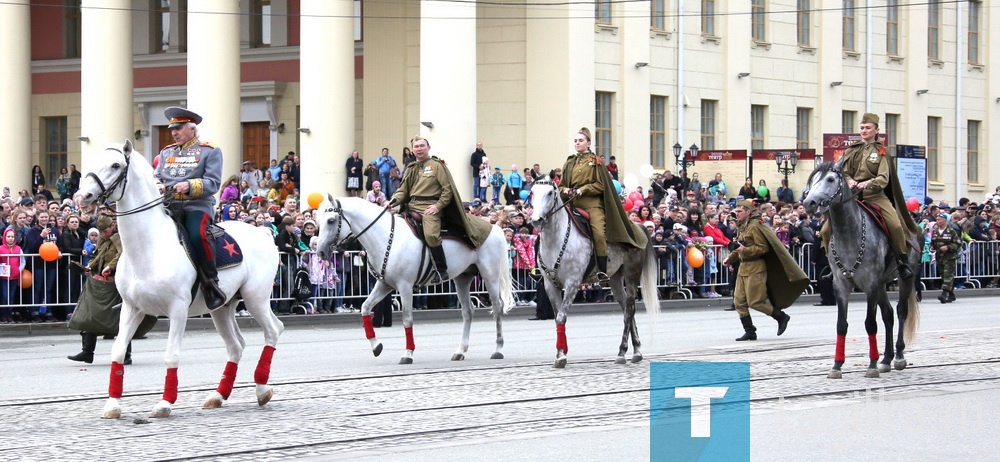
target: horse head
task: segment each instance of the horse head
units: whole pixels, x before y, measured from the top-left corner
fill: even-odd
[[[544,226],[551,215],[564,205],[560,197],[557,185],[547,176],[543,178],[535,181],[531,188],[532,208],[532,212],[529,218],[531,223],[537,227]]]
[[[110,145],[102,152],[94,156],[94,162],[98,167],[93,171],[89,172],[81,179],[79,190],[75,196],[82,206],[89,206],[95,203],[102,204],[110,200],[117,201],[123,197],[128,178],[129,169],[133,152],[135,152],[131,141],[127,139],[123,145]]]
[[[345,219],[341,202],[328,193],[326,198],[320,205],[318,209],[319,217],[319,229],[317,250],[321,259],[329,259],[332,255],[333,247],[340,245],[347,239],[351,231],[349,225],[345,223]]]
[[[808,213],[825,213],[831,205],[845,202],[851,198],[851,194],[845,194],[846,188],[846,178],[841,163],[826,162],[817,166],[815,170],[811,173],[807,182],[809,191],[803,202]]]

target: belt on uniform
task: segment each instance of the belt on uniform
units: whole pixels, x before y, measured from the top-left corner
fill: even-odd
[[[419,201],[435,201],[439,200],[439,196],[413,196],[413,199]]]
[[[743,263],[750,262],[761,260],[764,258],[762,257],[752,257],[750,258],[744,258],[740,260],[742,264]]]

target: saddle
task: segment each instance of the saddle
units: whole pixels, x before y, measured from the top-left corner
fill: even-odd
[[[409,227],[417,238],[426,243],[424,229],[422,221],[422,214],[414,211],[409,211],[401,215],[404,221]],[[446,239],[461,243],[465,245],[471,250],[476,250],[470,238],[465,234],[458,230],[454,230],[444,227],[448,222],[442,220],[441,236],[442,240]]]
[[[584,209],[573,207],[569,208],[570,214],[570,221],[575,228],[585,237],[589,240],[593,241],[594,238],[592,228],[590,221],[590,215]],[[596,267],[596,253],[592,251],[590,256],[590,260],[584,273],[589,276],[593,276],[592,273]]]
[[[237,266],[243,261],[243,254],[241,248],[234,238],[220,227],[213,224],[208,227],[206,234],[211,238],[213,254],[217,269],[220,270]],[[183,227],[180,223],[175,221],[178,239],[187,254],[188,258],[193,262],[193,243],[189,239]]]
[[[870,216],[884,234],[888,237],[890,234],[882,212],[883,210],[879,205],[859,199],[855,199],[855,200],[864,212],[865,212]],[[908,239],[906,242],[907,246],[917,252],[922,252],[922,249],[917,249]]]

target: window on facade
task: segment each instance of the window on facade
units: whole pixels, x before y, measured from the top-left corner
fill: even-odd
[[[899,13],[898,0],[887,0],[886,8],[887,18],[886,28],[887,42],[887,54],[895,56],[898,55],[899,47],[898,38],[899,40]]]
[[[796,149],[809,149],[810,127],[810,123],[812,115],[812,108],[797,108],[796,117]]]
[[[759,42],[766,42],[765,25],[766,11],[765,4],[765,0],[752,0],[751,7],[751,17],[752,39]]]
[[[613,93],[605,92],[597,92],[595,104],[596,112],[595,130],[594,137],[592,144],[593,151],[606,159],[613,155],[612,150],[612,117]]]
[[[800,46],[810,46],[810,0],[797,0],[797,41]]]
[[[981,2],[977,1],[969,1],[968,42],[968,62],[971,64],[980,64],[979,53],[980,18],[981,12]]]
[[[842,111],[842,129],[841,133],[856,133],[858,128],[855,124],[856,116],[856,111]]]
[[[170,15],[170,0],[150,0],[150,25],[149,29],[150,35],[150,53],[164,53],[169,50],[170,44],[170,30],[171,26]]]
[[[187,51],[186,46],[187,46],[188,0],[176,0],[178,3],[178,29],[179,33],[178,44],[178,51],[183,53]]]
[[[969,183],[979,184],[979,149],[980,127],[980,121],[969,120],[967,133],[968,137],[967,144],[967,179]]]
[[[764,149],[765,114],[765,110],[766,106],[760,105],[751,105],[751,149]]]
[[[662,169],[666,166],[665,152],[666,146],[666,121],[667,97],[663,96],[652,95],[650,99],[650,162],[655,168]]]
[[[933,181],[938,181],[939,161],[939,138],[941,118],[937,117],[929,117],[927,123],[927,138],[926,157],[927,163],[927,179]]]
[[[68,145],[67,124],[67,117],[44,117],[42,120],[42,127],[44,131],[42,159],[42,165],[46,178],[52,179],[47,186],[53,186],[59,174],[61,168],[67,166],[67,150]]]
[[[930,0],[928,4],[928,58],[934,60],[940,59],[939,50],[940,41],[939,30],[941,16],[940,13],[940,5],[939,0]]]
[[[702,34],[708,36],[716,36],[715,26],[716,0],[702,0],[702,14],[701,18],[702,28]]]
[[[665,4],[666,0],[652,0],[650,3],[651,8],[650,17],[650,25],[651,29],[660,30],[666,30],[666,24],[665,17],[666,19]]]
[[[65,29],[64,41],[66,58],[77,58],[81,57],[82,50],[81,46],[82,42],[82,27],[80,6],[81,0],[67,0],[65,11],[65,21],[64,25]]]
[[[884,121],[883,130],[886,135],[886,148],[890,153],[894,154],[898,138],[899,114],[890,114],[886,113]]]
[[[271,0],[252,0],[250,18],[250,38],[251,46],[256,48],[263,47],[269,47],[271,44]]]
[[[711,150],[715,149],[716,130],[716,121],[717,105],[718,101],[714,100],[702,100],[701,105],[701,149],[707,150]]]
[[[846,51],[855,51],[855,0],[843,0],[842,15],[842,48]]]
[[[611,12],[612,8],[612,0],[595,0],[595,22],[603,24],[611,24],[612,20],[612,16]]]

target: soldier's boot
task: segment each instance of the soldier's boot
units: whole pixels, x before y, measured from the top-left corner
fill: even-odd
[[[436,271],[432,276],[431,284],[437,284],[442,283],[448,280],[448,276],[447,275],[448,271],[446,257],[442,246],[440,245],[435,247],[429,247]]]
[[[226,301],[226,296],[219,286],[218,272],[214,258],[207,258],[202,266],[201,275],[201,284],[206,304],[209,310],[214,310],[222,306]]]
[[[948,291],[946,290],[942,290],[941,294],[937,297],[939,301],[943,304],[948,302],[949,298]]]
[[[954,289],[948,291],[948,303],[950,303],[956,301],[955,292],[954,294]]]
[[[81,332],[82,346],[82,352],[72,356],[67,356],[68,359],[73,361],[84,362],[88,364],[94,363],[93,362],[97,339],[97,335],[85,332]]]
[[[132,351],[132,346],[131,342],[129,342],[127,347],[126,354],[123,360],[123,365],[131,365],[132,363],[131,353]]]
[[[776,309],[772,311],[771,317],[777,321],[778,326],[777,335],[780,336],[784,333],[787,328],[788,323],[790,319],[790,316],[782,310]]]
[[[600,282],[607,282],[611,279],[607,273],[607,264],[608,256],[596,256],[597,271],[596,276]]]
[[[743,336],[735,339],[737,341],[752,341],[757,340],[756,329],[752,322],[750,315],[739,318],[742,324],[745,332]]]
[[[906,254],[897,254],[896,258],[898,274],[899,279],[910,279],[914,277],[914,274],[911,268],[906,259]]]

